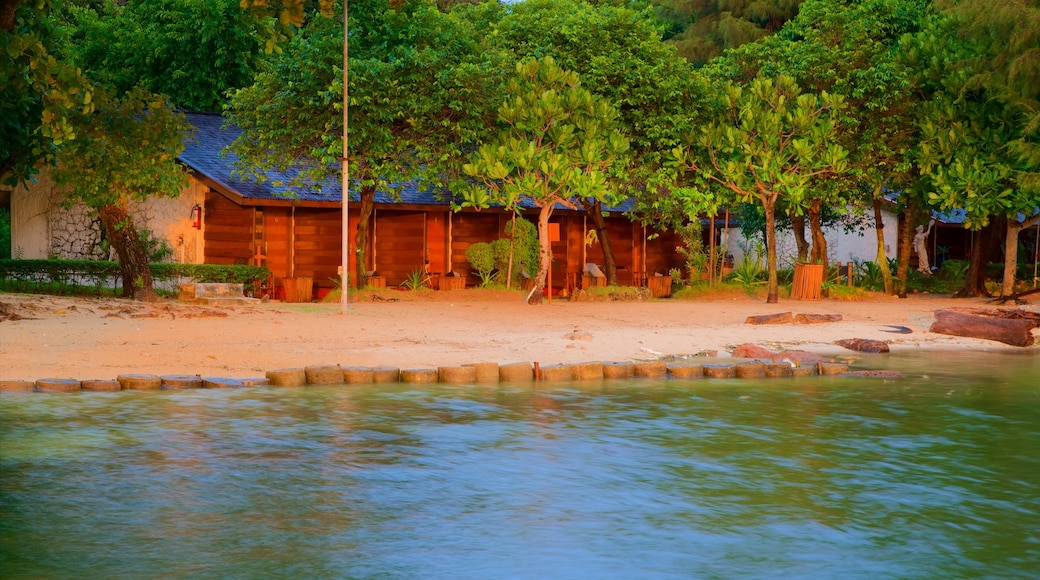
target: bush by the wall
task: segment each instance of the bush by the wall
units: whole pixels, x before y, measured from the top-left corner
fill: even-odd
[[[39,291],[49,287],[60,293],[72,292],[77,287],[94,288],[98,294],[106,287],[117,288],[120,277],[118,263],[111,261],[77,260],[28,260],[0,259],[0,289]],[[271,276],[269,269],[264,266],[163,263],[152,263],[150,269],[157,284],[164,282],[173,283],[182,278],[198,283],[243,283],[248,291],[255,289],[256,282],[265,280]]]

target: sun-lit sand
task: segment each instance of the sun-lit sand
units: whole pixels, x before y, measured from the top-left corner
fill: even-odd
[[[985,301],[915,296],[905,299],[878,296],[868,301],[782,301],[774,305],[755,298],[724,296],[694,301],[668,299],[643,302],[571,302],[558,298],[534,307],[522,303],[521,293],[466,291],[391,294],[391,301],[370,301],[364,294],[350,304],[345,316],[337,304],[287,304],[274,302],[227,306],[203,306],[170,301],[148,304],[119,300],[0,293],[0,380],[35,380],[43,378],[110,379],[124,373],[185,374],[239,378],[262,376],[268,370],[315,365],[432,367],[481,362],[537,362],[541,364],[652,359],[709,352],[725,358],[737,344],[752,343],[777,351],[787,348],[807,350],[838,359],[859,354],[832,344],[839,339],[860,338],[887,341],[894,352],[904,349],[996,350],[1013,348],[1000,343],[929,333],[934,311],[946,308],[996,308]],[[745,322],[749,316],[779,313],[841,314],[841,322],[754,326]]]

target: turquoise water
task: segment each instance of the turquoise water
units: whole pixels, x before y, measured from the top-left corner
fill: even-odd
[[[7,578],[259,578],[1036,578],[1040,571],[1040,355],[945,355],[866,357],[859,367],[904,369],[908,378],[895,381],[822,377],[754,382],[729,380],[600,382],[541,386],[353,386],[102,393],[5,395],[0,398],[0,576]]]

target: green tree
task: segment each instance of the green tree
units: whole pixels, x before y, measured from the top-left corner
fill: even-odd
[[[578,75],[560,68],[550,56],[539,60],[529,59],[516,64],[517,77],[510,81],[507,90],[508,98],[499,109],[500,130],[496,138],[480,147],[464,170],[479,181],[478,185],[465,189],[461,205],[482,208],[497,204],[512,210],[525,200],[539,208],[538,230],[541,249],[538,271],[527,302],[540,303],[552,257],[547,224],[556,205],[573,208],[584,199],[604,199],[610,192],[609,175],[623,167],[629,141],[617,130],[618,114],[609,103],[594,96],[581,86]]]
[[[795,17],[803,0],[653,0],[658,18],[669,24],[668,42],[674,44],[681,55],[697,66],[701,66],[730,49],[759,40],[780,29],[785,22]]]
[[[264,51],[260,35],[261,21],[239,8],[239,0],[150,0],[131,2],[122,5],[110,2],[96,9],[68,4],[66,10],[75,26],[70,38],[70,49],[77,64],[90,72],[93,79],[112,86],[120,94],[140,84],[151,92],[166,95],[177,108],[194,110],[219,111],[224,107],[228,91],[249,85]]]
[[[61,49],[64,31],[53,17],[51,3],[46,1],[28,3],[8,0],[0,10],[0,187],[14,187],[33,178],[41,163],[53,160],[59,146],[76,136],[75,128],[69,120],[69,115],[90,113],[93,109],[92,88],[82,71],[64,58]]]
[[[1040,52],[1040,7],[1034,2],[1019,1],[999,4],[969,0],[962,2],[942,2],[947,18],[937,20],[938,33],[964,48],[940,78],[949,95],[937,100],[923,129],[922,166],[934,185],[929,202],[942,208],[963,208],[966,213],[965,227],[977,231],[996,219],[1006,222],[1004,241],[1004,270],[1000,297],[1006,300],[1014,297],[1019,232],[1040,222]],[[962,296],[987,293],[978,276],[970,272]],[[980,269],[981,255],[973,255],[973,268]]]
[[[775,212],[779,200],[796,206],[805,199],[807,187],[815,176],[844,171],[847,153],[836,141],[837,133],[835,117],[843,105],[842,99],[825,93],[818,95],[801,92],[792,77],[781,75],[776,81],[756,77],[747,87],[725,84],[725,115],[691,137],[689,145],[674,149],[673,154],[679,168],[688,172],[693,186],[676,192],[694,204],[714,210],[720,200],[710,187],[712,183],[729,191],[732,199],[743,202],[756,201],[762,206],[766,219],[767,259],[769,274],[767,303],[776,303],[778,299]]]
[[[153,299],[154,293],[148,254],[133,217],[133,203],[154,196],[177,196],[186,184],[186,175],[175,159],[183,149],[183,140],[190,126],[181,114],[174,113],[165,99],[138,87],[118,99],[107,88],[95,88],[95,110],[90,114],[71,118],[77,128],[77,137],[62,146],[58,165],[53,174],[57,183],[70,186],[70,201],[79,199],[99,216],[106,238],[118,255],[124,296],[139,299]]]
[[[884,235],[880,218],[880,203],[885,187],[904,186],[907,181],[914,123],[910,77],[906,66],[897,59],[899,38],[918,29],[926,6],[925,0],[809,0],[801,4],[798,15],[774,35],[730,52],[710,65],[711,72],[740,82],[758,75],[772,76],[781,73],[791,75],[804,91],[833,93],[843,97],[847,105],[838,123],[840,144],[848,151],[848,171],[815,179],[803,207],[788,207],[798,242],[800,258],[810,257],[809,246],[804,240],[804,212],[808,217],[812,236],[811,257],[813,261],[827,263],[827,243],[821,220],[828,210],[839,208],[843,214],[848,206],[873,205],[876,223],[878,256],[889,291],[895,291],[884,250]]]
[[[690,64],[676,54],[675,48],[661,41],[662,29],[650,8],[639,10],[626,3],[593,3],[576,0],[528,0],[514,6],[497,24],[489,38],[494,44],[511,53],[518,59],[551,56],[560,67],[578,74],[584,87],[594,95],[613,103],[619,113],[619,129],[630,139],[632,162],[623,178],[613,185],[612,204],[647,191],[646,184],[660,181],[661,155],[679,144],[679,136],[689,132],[707,88],[700,75],[695,75]],[[590,197],[581,203],[603,249],[608,284],[617,284],[616,258],[607,231],[601,200]]]
[[[352,188],[357,188],[361,206],[355,245],[356,259],[355,285],[362,288],[366,284],[368,229],[377,189],[392,190],[411,178],[429,184],[451,179],[456,160],[474,147],[474,142],[485,130],[495,87],[494,72],[498,66],[480,44],[480,33],[463,14],[441,12],[430,2],[411,2],[396,8],[377,2],[364,2],[350,7],[349,96],[350,150],[347,155]],[[229,121],[243,128],[243,134],[230,148],[240,157],[242,171],[262,181],[268,169],[286,170],[306,165],[292,185],[316,187],[339,173],[343,149],[343,25],[341,12],[338,18],[316,18],[296,33],[251,86],[235,91],[228,113]]]

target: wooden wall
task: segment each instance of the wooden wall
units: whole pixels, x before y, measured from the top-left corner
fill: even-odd
[[[337,278],[342,255],[342,213],[340,209],[297,208],[295,212],[295,225],[293,229],[294,248],[292,257],[295,264],[294,273],[295,277],[312,277],[315,287],[334,287],[333,278]]]
[[[374,251],[372,257],[375,269],[380,276],[385,276],[387,285],[401,285],[412,272],[423,269],[426,256],[426,213],[419,211],[399,211],[383,210],[378,212],[374,230]]]
[[[252,239],[253,213],[251,208],[243,208],[221,195],[210,192],[206,197],[203,217],[205,224],[204,239],[205,249],[204,254],[206,263],[227,265],[238,264],[248,264],[252,254]]]
[[[342,209],[277,206],[241,207],[218,193],[209,192],[205,208],[205,262],[220,264],[255,264],[257,252],[272,273],[274,286],[282,286],[285,277],[312,277],[316,288],[333,286],[342,258]],[[388,286],[401,285],[412,272],[428,267],[430,272],[443,274],[452,271],[466,277],[468,287],[481,281],[471,270],[464,253],[473,243],[494,241],[503,235],[503,228],[510,215],[496,211],[450,213],[450,209],[406,210],[382,208],[376,210],[370,237],[367,268],[385,277]],[[617,260],[619,284],[632,285],[642,274],[667,273],[682,262],[675,250],[678,237],[668,231],[651,240],[645,240],[647,230],[623,217],[607,218],[608,231]],[[586,263],[604,264],[599,242],[585,245],[589,225],[581,213],[558,213],[550,221],[559,227],[560,240],[552,243],[553,256],[552,285],[557,290],[566,286],[569,275],[580,276]],[[357,227],[357,213],[350,214],[351,247]],[[354,269],[353,254],[349,271]],[[533,221],[535,216],[523,216]]]
[[[506,218],[503,214],[495,213],[462,212],[451,215],[451,237],[450,268],[460,276],[466,277],[467,285],[478,285],[481,281],[479,277],[472,269],[466,257],[466,252],[471,245],[480,242],[490,242],[502,237],[502,229]]]

